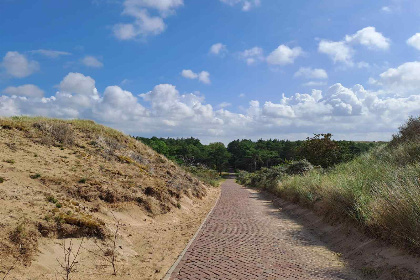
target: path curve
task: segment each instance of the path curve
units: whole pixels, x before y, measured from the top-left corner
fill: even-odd
[[[359,279],[354,272],[350,271],[334,252],[330,251],[325,245],[296,222],[277,209],[259,193],[242,187],[230,179],[221,184],[222,192],[219,201],[194,240],[170,276],[171,280],[214,279],[306,279]]]

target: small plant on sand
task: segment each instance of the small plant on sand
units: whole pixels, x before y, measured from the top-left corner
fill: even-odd
[[[11,272],[12,271],[16,268],[16,265],[18,261],[18,259],[16,258],[12,265],[5,271],[2,273],[4,273],[3,278],[0,279],[5,280],[6,280],[7,277]],[[0,272],[2,272],[1,270]]]
[[[120,229],[122,225],[120,219],[119,221],[111,211],[111,213],[116,223],[116,227],[114,233],[106,238],[105,243],[105,245],[99,245],[96,241],[95,244],[96,246],[99,251],[99,253],[91,250],[87,250],[91,253],[96,256],[100,258],[107,263],[112,267],[113,271],[112,275],[117,275],[118,250],[117,243],[118,238]]]
[[[55,204],[59,201],[53,196],[52,195],[48,195],[50,196],[46,196],[48,197],[46,198],[48,202]]]
[[[15,160],[11,159],[7,159],[3,161],[7,163],[14,164],[15,162]]]
[[[87,182],[87,179],[85,178],[81,178],[78,182],[78,183],[82,183],[82,184]]]
[[[1,177],[0,178],[0,183],[3,183],[5,180],[5,178]]]
[[[63,260],[61,260],[61,262],[58,258],[57,261],[60,266],[62,270],[60,274],[62,275],[62,279],[65,280],[69,280],[70,278],[71,272],[72,274],[75,270],[76,266],[78,263],[78,259],[82,245],[84,240],[82,239],[80,244],[76,252],[73,244],[71,240],[70,243],[68,247],[66,246],[66,242],[64,239],[63,244]]]
[[[41,174],[37,173],[29,176],[31,177],[29,178],[33,179],[37,179],[41,177]]]

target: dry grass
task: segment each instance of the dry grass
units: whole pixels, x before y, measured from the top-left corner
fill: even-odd
[[[116,130],[86,120],[62,120],[39,117],[0,118],[0,148],[2,152],[0,167],[0,194],[3,200],[0,212],[0,259],[11,259],[20,249],[29,261],[37,245],[36,239],[40,236],[48,238],[73,238],[86,237],[105,238],[109,233],[104,216],[104,209],[112,209],[139,206],[151,217],[179,209],[180,201],[184,196],[200,200],[207,192],[205,185],[176,165],[136,140]],[[18,221],[26,220],[23,228]]]

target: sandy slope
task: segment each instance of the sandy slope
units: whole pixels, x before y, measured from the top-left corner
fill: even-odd
[[[63,258],[62,242],[73,240],[74,249],[83,238],[83,246],[74,279],[106,279],[111,276],[112,269],[101,260],[103,255],[95,244],[95,240],[103,248],[109,248],[107,239],[115,230],[116,219],[122,224],[117,240],[118,272],[120,279],[159,279],[176,259],[216,199],[219,190],[204,185],[181,168],[141,143],[119,132],[88,121],[64,121],[39,118],[0,119],[0,280],[14,263],[14,268],[6,279],[55,279],[59,279],[60,267],[57,261]]]

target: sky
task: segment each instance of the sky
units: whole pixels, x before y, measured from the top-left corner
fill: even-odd
[[[413,0],[120,0],[0,0],[0,116],[44,116],[67,119],[90,119],[132,135],[148,137],[196,137],[207,143],[218,141],[226,143],[235,139],[304,139],[314,133],[332,133],[335,139],[358,140],[388,140],[409,117],[420,115],[420,1]]]

